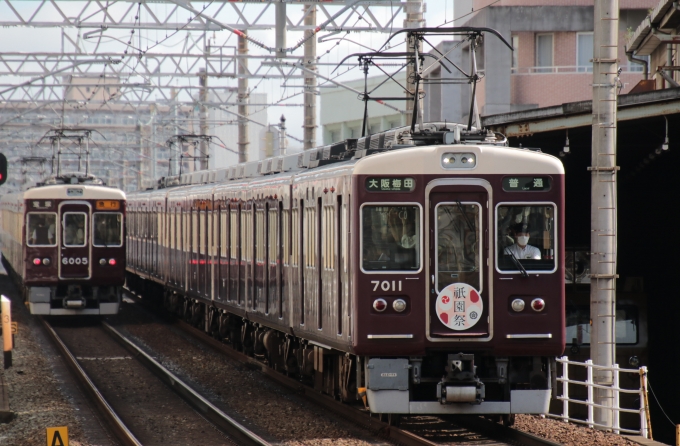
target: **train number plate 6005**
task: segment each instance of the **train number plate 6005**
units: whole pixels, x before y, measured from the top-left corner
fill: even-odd
[[[62,260],[62,264],[65,265],[88,265],[89,261],[87,257],[63,257]]]

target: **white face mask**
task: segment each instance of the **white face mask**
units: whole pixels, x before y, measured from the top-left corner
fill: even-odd
[[[524,246],[528,243],[529,237],[530,236],[518,236],[517,239],[517,241],[520,246]]]

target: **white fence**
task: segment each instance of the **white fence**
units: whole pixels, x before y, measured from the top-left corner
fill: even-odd
[[[613,430],[616,434],[625,433],[639,435],[648,439],[648,418],[646,402],[647,398],[646,392],[647,386],[647,367],[636,369],[620,369],[617,363],[610,368],[593,364],[592,360],[588,360],[584,363],[571,361],[566,356],[557,359],[558,363],[562,364],[562,377],[558,376],[557,381],[562,384],[562,395],[556,398],[562,401],[562,414],[549,413],[548,416],[568,422],[573,422],[587,424],[590,428],[597,427]],[[620,427],[620,413],[631,413],[638,414],[641,427],[637,430]],[[640,386],[636,389],[625,389],[620,387],[620,377],[621,373],[638,375]],[[612,426],[607,426],[596,423],[594,419],[595,408],[602,408],[611,410]],[[594,389],[606,389],[611,391],[612,395],[611,405],[599,405],[594,402]],[[594,370],[604,370],[611,371],[613,375],[612,385],[601,385],[594,382],[593,375]],[[639,395],[639,408],[621,408],[620,403],[622,394]],[[582,367],[586,368],[586,381],[580,381],[569,379],[569,366]],[[587,412],[586,419],[570,417],[569,408],[570,403],[586,406]],[[586,400],[570,398],[570,388],[575,386],[580,389],[586,387]]]

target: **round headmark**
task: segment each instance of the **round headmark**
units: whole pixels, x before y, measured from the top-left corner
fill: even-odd
[[[477,290],[469,284],[463,283],[453,283],[441,290],[436,300],[436,312],[440,321],[450,329],[458,331],[464,331],[474,326],[481,318],[483,310],[483,302]]]

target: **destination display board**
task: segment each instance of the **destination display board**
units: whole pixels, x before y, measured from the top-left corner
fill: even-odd
[[[502,186],[504,191],[511,192],[525,192],[548,191],[551,189],[551,178],[547,176],[509,176],[504,178]]]
[[[415,178],[406,178],[402,177],[398,178],[390,177],[368,177],[365,184],[366,190],[370,192],[412,192],[415,188]]]

